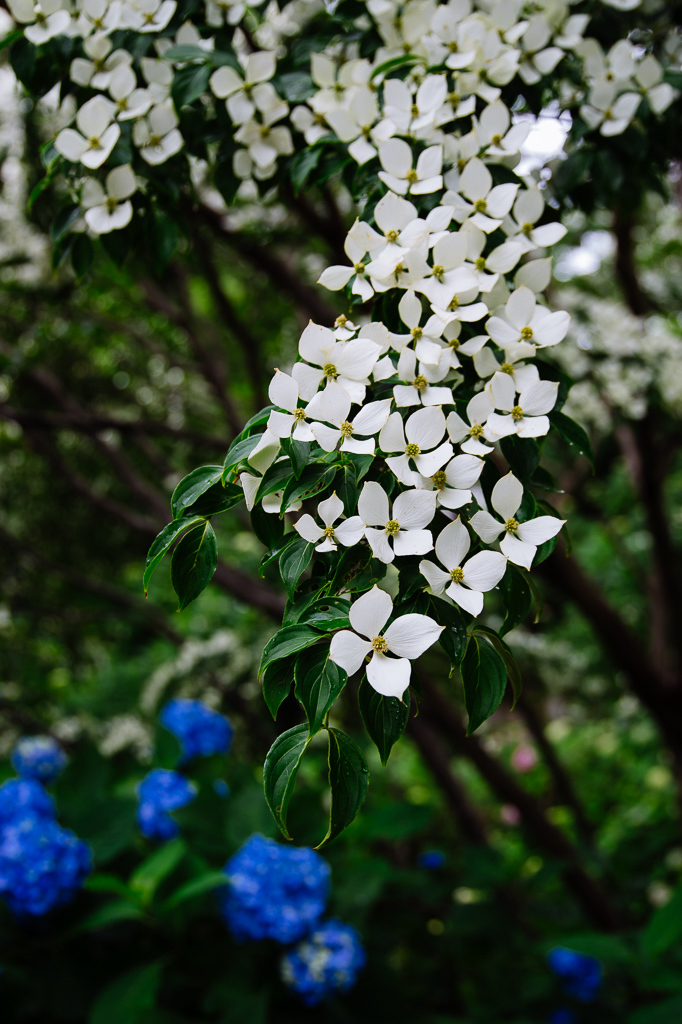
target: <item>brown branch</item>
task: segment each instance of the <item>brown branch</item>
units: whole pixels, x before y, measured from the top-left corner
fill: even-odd
[[[624,215],[622,211],[617,210],[614,216],[613,229],[616,240],[616,246],[615,269],[621,285],[624,302],[632,313],[636,316],[642,316],[651,311],[652,305],[650,300],[642,289],[635,269],[634,246],[632,235],[633,221]]]

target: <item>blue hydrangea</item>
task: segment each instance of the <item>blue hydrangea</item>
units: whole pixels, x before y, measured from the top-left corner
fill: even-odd
[[[366,961],[366,955],[355,928],[333,919],[322,924],[283,957],[281,963],[281,974],[286,985],[299,995],[307,1006],[316,1006],[327,996],[348,991],[353,987]]]
[[[548,964],[553,973],[560,979],[563,991],[568,995],[582,1002],[592,1002],[596,997],[602,984],[602,971],[600,962],[593,957],[585,955],[564,947],[557,947],[548,954]]]
[[[318,922],[324,911],[329,891],[330,869],[326,861],[311,849],[284,846],[260,835],[253,835],[226,864],[224,869],[230,883],[220,895],[223,915],[234,936],[240,940],[272,939],[283,944],[293,943],[304,937]]]
[[[186,762],[196,757],[227,753],[231,744],[233,729],[227,718],[215,711],[199,700],[179,698],[169,701],[161,711],[160,722],[180,741],[182,749],[182,761]]]
[[[39,782],[32,779],[10,779],[0,787],[0,828],[10,822],[23,817],[36,818],[51,820],[55,818],[56,812],[54,801]]]
[[[169,813],[189,804],[196,796],[196,786],[180,773],[172,770],[153,769],[138,786],[139,803],[137,813],[137,821],[142,834],[151,839],[166,840],[173,838],[179,834],[179,826]]]
[[[80,887],[91,868],[91,854],[88,846],[70,831],[59,826],[55,820],[25,815],[4,822],[0,831],[0,892],[13,912],[19,916],[42,916],[58,905],[69,902]]]
[[[577,1018],[575,1014],[571,1009],[563,1008],[559,1008],[552,1013],[549,1018],[549,1024],[577,1024]]]
[[[435,850],[423,851],[419,856],[418,861],[419,866],[427,870],[436,870],[442,867],[445,862],[445,856],[441,851]]]
[[[67,757],[56,740],[48,736],[23,737],[16,745],[11,756],[11,763],[18,775],[24,778],[34,779],[45,784],[49,784],[55,780],[66,766]]]

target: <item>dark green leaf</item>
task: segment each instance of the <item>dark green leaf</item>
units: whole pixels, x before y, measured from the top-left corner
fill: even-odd
[[[80,214],[80,206],[69,203],[61,207],[55,216],[50,226],[49,232],[51,240],[56,243],[64,237],[78,218]]]
[[[175,106],[178,111],[184,106],[193,104],[207,89],[209,80],[212,70],[211,65],[194,63],[175,70],[171,91],[172,96]]]
[[[270,664],[311,646],[322,638],[320,633],[304,625],[294,625],[285,627],[273,636],[264,648],[259,669],[259,677]]]
[[[192,518],[177,520],[168,524],[157,536],[150,547],[145,564],[143,576],[143,583],[145,595],[147,595],[150,580],[157,566],[177,538],[187,530],[204,522],[203,517],[197,516]]]
[[[94,248],[91,240],[86,234],[80,234],[75,240],[72,250],[71,257],[72,265],[77,278],[80,281],[88,272],[92,265],[94,257]]]
[[[282,513],[298,501],[304,501],[326,488],[333,480],[336,473],[336,467],[325,464],[312,464],[305,469],[298,480],[292,479],[285,489],[282,504]]]
[[[411,54],[406,54],[399,57],[390,59],[377,66],[372,73],[372,79],[380,75],[385,75],[398,68],[409,66],[416,63],[422,63],[422,58]]]
[[[167,843],[157,850],[134,871],[129,880],[130,888],[139,895],[141,902],[145,905],[150,903],[159,885],[178,865],[185,855],[187,848],[183,840],[179,838]]]
[[[438,623],[445,627],[439,638],[439,643],[448,655],[454,668],[461,663],[465,652],[467,640],[467,631],[464,619],[457,606],[448,604],[433,595],[430,600],[432,613]]]
[[[223,466],[223,478],[225,479],[235,467],[247,459],[248,456],[261,440],[261,434],[254,434],[233,443],[227,453]]]
[[[316,849],[321,849],[339,835],[354,819],[365,799],[369,783],[369,772],[366,761],[362,752],[352,739],[338,729],[330,728],[328,732],[329,738],[329,781],[331,792],[331,802],[329,828],[325,837]]]
[[[217,566],[217,544],[215,534],[209,522],[205,522],[183,536],[174,550],[171,562],[171,581],[179,600],[178,610],[182,610],[198,597],[211,580]]]
[[[259,506],[255,506],[250,513],[252,527],[257,537],[269,552],[278,550],[282,547],[284,532],[284,520],[275,514],[266,512]]]
[[[311,444],[308,442],[302,442],[294,440],[290,438],[281,438],[282,450],[290,457],[292,466],[292,471],[295,478],[299,479],[303,471],[310,461],[310,454]]]
[[[244,501],[244,492],[242,487],[238,484],[223,483],[219,480],[202,494],[184,511],[183,516],[202,516],[207,518],[225,512]]]
[[[672,1024],[682,1019],[682,995],[678,995],[651,1006],[642,1007],[629,1014],[627,1018],[627,1024]]]
[[[294,694],[304,708],[309,724],[309,731],[311,738],[322,727],[327,713],[347,682],[347,674],[329,659],[329,647],[313,648],[302,653],[296,661],[295,672],[296,685]]]
[[[260,503],[263,497],[284,489],[286,484],[292,480],[292,469],[290,459],[283,459],[277,461],[268,468],[264,474],[255,497],[255,503]],[[282,511],[286,511],[283,506]]]
[[[295,194],[298,195],[301,190],[305,185],[308,179],[317,166],[322,155],[322,147],[318,146],[311,146],[303,149],[291,160],[289,172]]]
[[[314,549],[314,544],[308,542],[301,537],[286,546],[280,557],[279,564],[280,573],[289,598],[293,600],[298,582],[302,574],[306,569],[311,561]]]
[[[302,103],[316,92],[317,88],[308,73],[301,71],[284,73],[280,76],[280,80],[285,98],[291,103]]]
[[[521,623],[527,616],[531,610],[533,601],[531,589],[525,577],[527,573],[523,573],[512,563],[508,562],[505,573],[499,585],[506,610],[506,616],[500,631],[500,635],[505,635]]]
[[[160,273],[167,265],[175,253],[180,239],[180,232],[177,222],[156,206],[152,206],[147,212],[145,219],[145,226],[148,245],[154,260],[156,272]],[[177,72],[175,82],[181,72]]]
[[[265,798],[278,826],[285,838],[290,839],[286,824],[288,806],[292,795],[301,758],[309,742],[308,724],[301,724],[280,735],[275,741],[267,755],[264,766],[264,786]]]
[[[536,441],[531,438],[521,438],[516,435],[509,435],[500,441],[501,450],[515,476],[524,483],[528,483],[539,463],[540,457],[540,450]]]
[[[382,765],[386,766],[392,747],[405,731],[409,716],[409,690],[403,696],[403,700],[380,695],[363,676],[358,693],[358,701],[364,724],[370,737],[379,751]]]
[[[294,679],[294,663],[293,658],[283,660],[272,663],[264,670],[262,681],[263,696],[267,706],[273,718],[276,719],[279,708],[290,692]]]
[[[645,953],[650,956],[657,956],[663,953],[682,939],[682,888],[680,888],[666,905],[656,910],[643,933],[642,938],[642,946]]]
[[[0,40],[0,51],[13,44],[17,40],[23,38],[23,29],[15,29],[14,31],[10,32]]]
[[[297,621],[312,625],[316,628],[326,632],[349,627],[349,619],[350,603],[347,599],[339,597],[322,597],[311,604],[300,616]]]
[[[497,710],[502,700],[506,687],[507,673],[504,661],[487,640],[480,636],[472,635],[469,640],[461,667],[466,706],[469,718],[466,735],[470,735]]]
[[[104,989],[96,1000],[89,1017],[89,1024],[133,1024],[140,1013],[154,1007],[161,971],[163,965],[161,960],[141,967],[137,967],[125,973]]]
[[[98,908],[75,929],[80,932],[87,931],[94,931],[99,929],[124,920],[138,920],[143,917],[141,910],[126,900],[109,902]]]
[[[549,418],[551,423],[565,440],[571,445],[575,446],[581,454],[585,455],[594,468],[594,453],[589,439],[583,427],[562,412],[558,411],[553,411],[549,413]]]
[[[478,626],[473,630],[474,634],[484,635],[495,649],[504,662],[508,679],[512,688],[513,695],[513,699],[512,711],[522,692],[522,679],[520,670],[511,650],[502,638],[493,630],[487,627],[482,626]]]
[[[173,520],[185,514],[188,507],[192,505],[198,498],[217,482],[221,482],[222,472],[222,466],[204,466],[194,470],[182,479],[175,488],[171,498],[171,508]]]
[[[226,884],[227,880],[225,874],[220,871],[210,871],[187,882],[181,886],[160,905],[159,911],[163,912],[174,908],[188,900],[204,894]]]

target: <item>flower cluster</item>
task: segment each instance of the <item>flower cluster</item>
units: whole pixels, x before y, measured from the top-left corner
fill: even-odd
[[[559,978],[565,994],[585,1003],[594,1001],[602,984],[602,972],[600,962],[593,957],[585,955],[564,947],[558,947],[550,951],[547,958],[550,969]]]
[[[16,916],[39,917],[58,906],[70,902],[91,869],[91,854],[88,846],[67,829],[62,828],[55,819],[55,804],[40,783],[32,778],[10,779],[0,787],[0,893]]]
[[[58,742],[54,738],[47,736],[23,737],[17,744],[12,753],[11,760],[12,765],[19,776],[28,779],[34,779],[45,784],[49,784],[54,781],[66,766],[67,758]]]
[[[316,1005],[329,995],[347,991],[353,986],[366,958],[358,935],[352,927],[335,919],[322,920],[330,889],[330,870],[326,861],[310,848],[287,847],[255,834],[226,864],[225,869],[229,884],[220,895],[222,913],[233,935],[239,940],[271,940],[292,947],[282,956],[281,973],[284,982],[310,1006]]]
[[[137,813],[137,821],[142,834],[151,839],[165,841],[176,837],[179,833],[179,826],[169,813],[187,805],[195,798],[197,791],[195,785],[179,772],[163,769],[153,769],[138,786],[139,801]]]
[[[227,753],[230,747],[233,729],[227,718],[209,707],[201,701],[184,698],[175,698],[166,704],[160,713],[160,721],[181,743],[181,755],[183,763],[196,757]]]

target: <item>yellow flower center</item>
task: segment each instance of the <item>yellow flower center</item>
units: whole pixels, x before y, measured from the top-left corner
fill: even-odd
[[[411,117],[415,117],[419,116],[419,109],[417,105],[413,104],[411,107]]]
[[[459,47],[455,41],[454,40],[450,43],[448,43],[448,50],[452,53],[458,53],[459,51]]]
[[[108,213],[111,214],[113,213],[117,206],[117,202],[116,198],[110,196],[106,198],[105,205]]]
[[[369,139],[371,135],[371,130],[370,126],[366,125],[361,128],[361,134],[367,139]]]
[[[356,273],[356,274],[360,275],[364,274],[365,268],[365,264],[361,262],[354,265],[354,269]]]
[[[161,146],[162,140],[161,136],[157,134],[152,134],[149,139],[148,146],[150,147],[157,148]]]
[[[154,23],[155,13],[147,13],[144,17],[145,22],[146,24],[150,24]]]
[[[450,576],[453,582],[458,584],[462,583],[464,577],[464,573],[461,567],[457,567],[450,570]]]
[[[505,362],[499,367],[500,371],[509,375],[513,375],[514,372],[514,368],[512,364]]]
[[[90,148],[95,149],[102,149],[101,144],[99,138],[92,137],[88,140]]]
[[[487,208],[487,203],[485,199],[477,199],[474,204],[474,208],[476,212],[484,213]]]
[[[268,126],[264,125],[260,127],[260,134],[262,138],[264,138],[268,137],[270,133],[270,129]]]
[[[416,458],[420,453],[420,449],[418,445],[413,443],[411,443],[406,446],[405,453],[409,458]]]
[[[349,421],[345,421],[341,424],[340,428],[342,435],[347,438],[351,436],[353,431],[353,426]]]
[[[382,636],[378,636],[372,639],[372,646],[373,650],[379,653],[383,653],[388,650],[388,643],[386,639]]]
[[[519,421],[523,418],[524,414],[522,408],[518,405],[511,410],[511,414],[514,421]]]
[[[296,408],[293,412],[293,416],[297,422],[303,422],[305,419],[305,410],[302,408]]]
[[[347,321],[347,317],[343,314],[336,318],[334,326],[338,328],[339,327],[344,327]]]
[[[334,537],[334,530],[333,526],[327,526],[324,530],[324,536],[331,541]]]
[[[486,260],[482,257],[480,257],[475,260],[475,268],[480,271],[485,270],[486,266]]]
[[[393,520],[389,520],[386,525],[385,530],[388,535],[392,537],[398,534],[400,530],[400,525],[397,521]]]
[[[481,438],[484,432],[484,428],[482,424],[475,424],[471,427],[470,434],[472,438],[477,440]]]
[[[413,385],[418,391],[422,391],[426,389],[428,385],[428,381],[424,375],[419,375],[413,380]]]
[[[124,111],[128,109],[128,104],[127,97],[123,97],[117,101],[117,105],[118,109]]]
[[[522,328],[521,333],[522,338],[527,341],[533,337],[533,330],[530,326],[526,326]]]
[[[415,184],[418,180],[418,175],[415,169],[410,169],[406,176],[406,180],[411,184]]]
[[[515,518],[511,518],[505,522],[505,528],[507,532],[514,533],[518,531],[520,523]]]
[[[435,485],[438,490],[442,490],[447,486],[447,481],[446,472],[443,470],[439,470],[433,475],[432,479]]]
[[[386,233],[386,238],[389,243],[395,243],[398,239],[399,233],[396,229],[392,229]]]
[[[502,140],[502,139],[501,135],[497,134],[496,134],[492,137],[491,141],[493,145],[499,146]]]
[[[414,339],[418,339],[422,337],[423,333],[423,328],[417,326],[412,328],[410,333]]]
[[[530,237],[534,227],[532,223],[527,222],[523,224],[521,230],[526,237]]]
[[[448,309],[453,312],[457,310],[460,304],[458,297],[455,295],[449,304]]]
[[[444,277],[445,270],[444,266],[440,265],[435,265],[433,268],[433,276],[442,281],[443,275]]]
[[[456,350],[460,347],[461,342],[458,338],[454,338],[449,340],[448,344],[451,349]]]
[[[330,363],[328,363],[323,366],[323,373],[325,377],[329,379],[334,380],[338,377],[338,371],[335,365]]]

